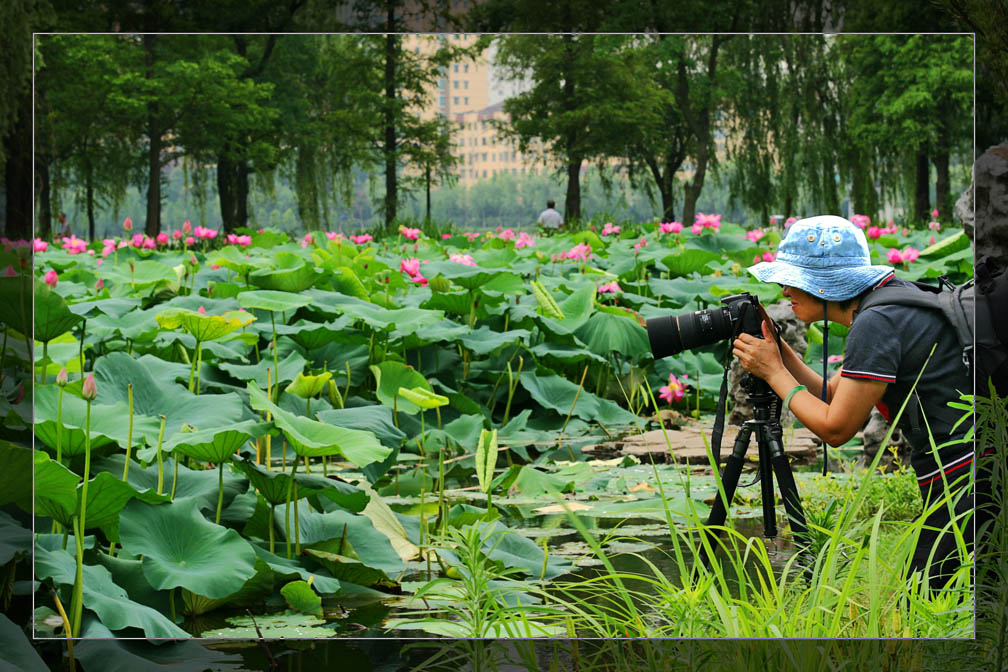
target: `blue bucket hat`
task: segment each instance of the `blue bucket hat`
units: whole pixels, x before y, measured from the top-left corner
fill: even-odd
[[[775,283],[800,289],[820,299],[838,301],[849,299],[876,285],[894,271],[890,266],[872,265],[866,239],[862,230],[846,219],[831,215],[823,215],[799,220],[791,224],[784,239],[780,242],[775,260],[770,262],[761,262],[748,268],[749,272],[761,281]]]

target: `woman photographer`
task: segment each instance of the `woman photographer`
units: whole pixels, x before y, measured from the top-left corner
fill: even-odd
[[[872,265],[864,232],[844,218],[827,215],[798,220],[790,226],[774,261],[759,263],[747,269],[760,281],[780,284],[796,316],[804,322],[833,321],[849,327],[842,368],[823,388],[823,377],[805,364],[785,342],[779,348],[769,325],[763,323],[763,340],[744,333],[734,341],[734,352],[744,369],[766,381],[802,424],[831,446],[843,445],[862,428],[874,406],[890,421],[907,401],[897,424],[911,445],[911,464],[916,473],[926,512],[931,509],[911,560],[910,572],[926,571],[932,588],[941,589],[960,564],[947,506],[930,506],[944,497],[947,482],[955,500],[956,522],[971,549],[974,523],[967,516],[973,507],[972,495],[965,490],[974,455],[972,443],[964,440],[969,423],[956,424],[962,413],[947,406],[973,387],[953,328],[940,311],[901,305],[875,305],[859,313],[860,302],[868,293],[884,285],[911,285],[895,277],[892,267]]]

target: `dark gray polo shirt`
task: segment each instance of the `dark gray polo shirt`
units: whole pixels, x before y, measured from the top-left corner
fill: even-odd
[[[949,401],[958,401],[960,393],[973,393],[973,384],[962,361],[962,351],[953,328],[939,311],[899,305],[876,305],[855,314],[846,343],[841,375],[856,379],[881,381],[889,384],[877,408],[889,420],[895,417],[923,368],[916,390],[903,412],[898,425],[912,447],[911,461],[919,478],[933,472],[936,466],[928,437],[928,427],[937,447],[950,440],[964,437],[972,423],[968,419],[953,431],[952,427],[963,414],[961,410],[948,408]],[[941,461],[946,466],[972,452],[972,444],[957,444],[941,451]],[[889,286],[913,286],[911,283],[893,277],[883,283]]]

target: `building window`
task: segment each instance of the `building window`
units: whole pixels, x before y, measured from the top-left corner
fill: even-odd
[[[468,89],[468,86],[469,80],[464,80],[463,83],[463,87],[464,89]]]
[[[482,140],[482,145],[486,146],[486,137],[483,137]]]
[[[484,169],[483,172],[482,176],[485,178],[487,177],[487,170]]]
[[[458,89],[459,88],[459,84],[458,80],[454,80],[453,83],[453,87],[454,89]]]
[[[464,97],[464,101],[465,105],[469,105],[469,97],[465,96],[467,97]]]
[[[484,152],[482,154],[482,159],[485,163],[487,160],[487,154],[488,153]]]
[[[458,96],[454,96],[453,99],[453,103],[454,105],[458,105],[459,103],[459,98]]]
[[[453,69],[454,72],[457,73],[459,72],[459,66],[456,62],[456,64],[454,64]]]
[[[439,96],[439,105],[443,107],[446,103],[446,96]]]
[[[517,175],[517,170],[516,168],[512,168],[512,175]]]
[[[467,73],[469,72],[469,66],[468,64],[464,64],[464,72]]]
[[[491,155],[491,159],[492,161],[496,161],[496,153],[492,153]]]

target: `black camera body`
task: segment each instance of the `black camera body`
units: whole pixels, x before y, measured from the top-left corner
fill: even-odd
[[[652,352],[655,359],[671,356],[696,347],[707,345],[745,333],[762,338],[762,313],[757,296],[746,292],[721,298],[722,306],[678,315],[671,315],[648,319],[646,327]]]

